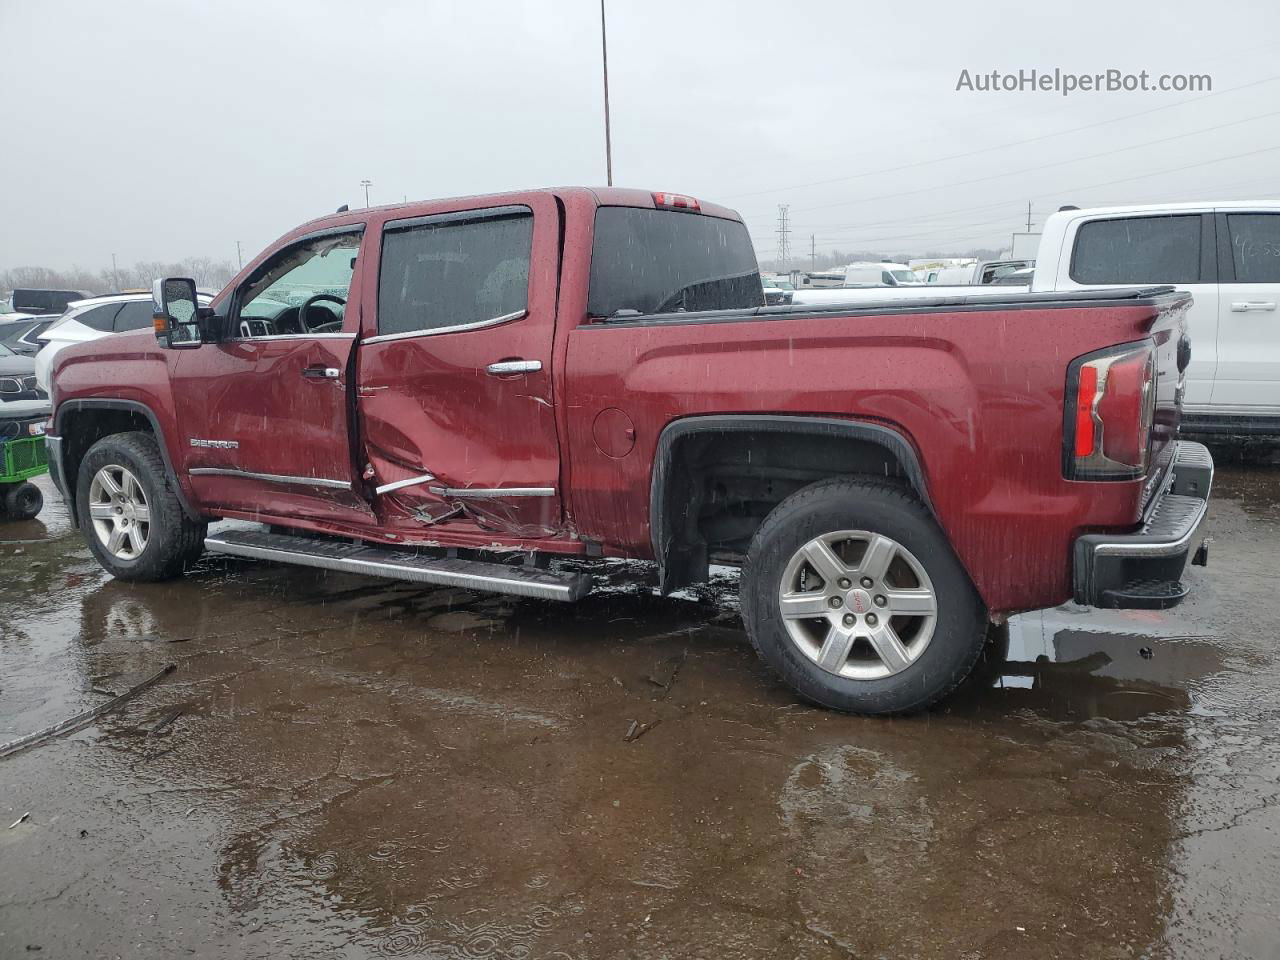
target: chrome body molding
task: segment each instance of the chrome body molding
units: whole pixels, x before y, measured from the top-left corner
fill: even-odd
[[[491,498],[514,497],[550,497],[555,496],[556,492],[555,488],[548,487],[498,488],[461,488],[439,487],[434,486],[429,488],[431,492],[440,496],[455,498]]]
[[[375,493],[379,495],[401,489],[407,487],[429,482],[436,478],[433,474],[427,473],[422,475],[393,482],[375,487]]]
[[[198,467],[189,469],[188,473],[193,476],[224,476],[248,479],[255,479],[273,483],[309,486],[349,490],[351,486],[350,482],[325,478],[280,475],[252,472],[229,468]]]
[[[423,329],[391,334],[384,334],[366,338],[361,342],[368,344],[432,336],[463,331],[483,329],[519,319],[524,318],[528,314],[527,308],[479,322],[454,325],[432,329]]]

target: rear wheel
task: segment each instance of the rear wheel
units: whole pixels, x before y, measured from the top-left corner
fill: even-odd
[[[759,654],[801,695],[823,706],[856,713],[904,713],[928,708],[960,684],[972,669],[985,643],[986,617],[981,601],[946,539],[924,506],[906,490],[880,482],[840,478],[820,482],[801,490],[776,507],[756,533],[742,577],[742,608],[747,630]]]
[[[32,519],[38,515],[43,506],[43,496],[38,487],[28,482],[22,482],[8,487],[3,492],[3,512],[10,519],[20,521]]]
[[[114,576],[123,580],[154,581],[176,577],[201,553],[207,524],[192,522],[185,514],[169,480],[157,443],[150,434],[135,432],[109,436],[95,443],[86,454],[79,467],[76,502],[79,523],[90,548],[103,567]]]

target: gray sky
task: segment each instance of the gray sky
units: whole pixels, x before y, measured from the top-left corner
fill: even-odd
[[[1217,2],[1026,4],[759,2],[755,0],[608,0],[615,183],[680,191],[735,206],[748,218],[762,259],[773,255],[777,203],[790,203],[794,245],[891,251],[1003,245],[1033,200],[1036,218],[1064,203],[1280,197],[1280,78],[1272,57],[1280,13],[1271,3]],[[236,239],[250,255],[304,219],[364,202],[359,180],[370,178],[373,203],[605,180],[597,0],[446,2],[292,0],[0,0],[3,141],[0,145],[0,266],[107,267],[114,251],[123,263],[204,255],[234,260]],[[960,71],[1033,69],[1209,73],[1215,96],[1178,106],[1199,93],[956,93]],[[1168,106],[1140,116],[1054,137],[1087,124]]]

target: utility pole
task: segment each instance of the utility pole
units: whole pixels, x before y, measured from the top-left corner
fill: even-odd
[[[611,131],[608,75],[607,52],[607,39],[605,9],[605,0],[601,0],[601,25],[604,109],[606,149],[607,186],[613,186],[612,168]]]
[[[120,286],[118,274],[116,254],[112,252],[112,263],[113,281],[114,287],[117,292],[120,290]]]
[[[815,236],[811,233],[811,271],[816,270],[816,243]]]
[[[777,257],[780,273],[788,273],[790,268],[789,221],[789,205],[779,204],[778,209],[777,244]]]
[[[364,179],[360,181],[362,187],[364,188],[366,204],[366,208],[370,207],[369,194],[369,188],[372,184],[372,180]]]
[[[1030,233],[1032,228],[1032,205],[1031,201],[1028,201],[1027,208],[1027,232]]]
[[[241,240],[236,240],[237,254],[238,265],[239,269],[243,269],[243,264],[241,248]]]

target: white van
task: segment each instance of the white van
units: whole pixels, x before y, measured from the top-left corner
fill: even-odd
[[[923,285],[923,281],[908,265],[889,262],[855,262],[843,267],[844,287],[886,286],[891,287]]]

